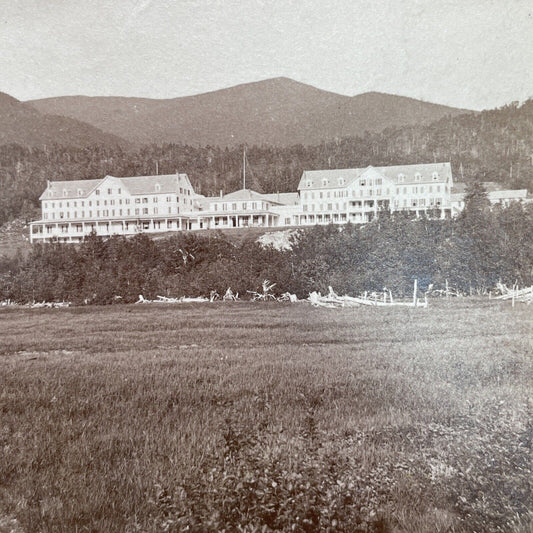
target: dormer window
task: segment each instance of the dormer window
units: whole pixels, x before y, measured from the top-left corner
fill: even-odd
[[[328,181],[325,177],[322,181],[322,185],[326,186],[328,183]]]
[[[53,192],[51,190],[48,192],[48,196],[51,197],[53,196]]]
[[[160,192],[161,187],[160,184],[157,183],[155,186],[155,190],[156,192]]]
[[[365,179],[361,179],[360,182],[360,186],[364,186],[366,185],[366,181]]]
[[[83,193],[82,189],[78,189],[78,196],[82,196],[83,194]]]
[[[432,177],[434,181],[437,181],[439,177],[438,172],[433,172]]]
[[[415,181],[420,181],[421,177],[421,175],[418,171],[415,175]]]
[[[307,180],[306,182],[306,186],[309,187],[313,186],[312,185],[312,184],[311,180]]]
[[[399,183],[403,183],[405,179],[405,175],[402,173],[401,172],[398,176],[398,181]]]
[[[344,177],[343,179],[342,177],[338,179],[339,186],[340,185],[344,185],[345,183]]]
[[[100,190],[98,189],[96,189],[95,193],[96,195],[100,195]]]
[[[67,190],[65,189],[63,189],[63,196],[66,197],[67,195]]]

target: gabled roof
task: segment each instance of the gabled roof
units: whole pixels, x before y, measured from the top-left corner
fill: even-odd
[[[40,197],[41,201],[47,199],[53,200],[63,198],[67,199],[72,198],[85,197],[98,187],[104,185],[105,182],[111,180],[118,180],[131,195],[166,193],[178,193],[180,187],[187,187],[192,188],[187,174],[181,174],[161,175],[126,177],[115,177],[109,175],[101,179],[95,179],[64,181],[54,181],[50,182],[47,188]]]
[[[124,185],[132,195],[144,194],[167,193],[175,193],[179,191],[179,187],[189,187],[190,183],[187,174],[172,174],[170,175],[136,176],[137,177],[124,177],[118,178]],[[159,190],[155,187],[159,184]]]
[[[44,200],[48,199],[53,200],[63,198],[70,198],[85,197],[87,194],[101,183],[104,179],[88,179],[86,180],[56,181],[51,181],[46,189],[42,194],[39,199]]]
[[[299,194],[296,192],[290,192],[288,193],[269,193],[261,195],[268,201],[284,205],[294,205],[299,204]]]
[[[257,192],[250,189],[242,189],[226,194],[221,197],[213,197],[212,201],[216,200],[225,201],[236,201],[259,200],[265,200],[264,196],[260,193]]]
[[[308,171],[304,171],[299,184],[298,189],[325,189],[344,188],[363,176],[367,173],[376,173],[382,177],[398,184],[400,175],[403,177],[402,184],[439,182],[437,183],[452,183],[452,177],[451,166],[449,162],[440,163],[405,165],[379,167],[369,166],[365,168],[337,169],[332,169]],[[432,176],[437,172],[437,180]],[[327,179],[327,183],[322,182]]]
[[[344,188],[362,175],[367,169],[368,168],[338,169],[316,170],[308,171],[304,171],[297,189],[322,189]],[[327,179],[327,184],[323,184],[323,179]]]
[[[528,192],[527,189],[506,189],[500,184],[496,182],[482,182],[481,184],[491,199],[497,198],[526,197]],[[451,189],[452,194],[459,194],[464,195],[466,192],[467,184],[463,182],[456,182]]]

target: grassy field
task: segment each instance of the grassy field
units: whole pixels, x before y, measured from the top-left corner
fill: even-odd
[[[303,304],[224,303],[168,306],[114,306],[48,310],[0,309],[0,531],[43,532],[287,531],[404,532],[530,532],[533,526],[532,471],[533,403],[532,310],[526,306],[485,300],[430,301],[430,309],[365,308],[326,310]]]

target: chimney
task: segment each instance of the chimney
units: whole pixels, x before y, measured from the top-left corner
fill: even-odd
[[[223,190],[220,190],[220,198],[224,197],[223,196]]]
[[[50,180],[47,180],[47,188],[50,188],[51,185]]]

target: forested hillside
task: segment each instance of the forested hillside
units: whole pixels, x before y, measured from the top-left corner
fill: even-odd
[[[451,161],[455,180],[470,182],[477,178],[483,181],[497,181],[511,188],[527,188],[533,192],[533,99],[520,105],[513,104],[496,110],[445,118],[428,126],[417,126],[389,129],[382,132],[311,146],[296,145],[286,148],[251,146],[247,148],[248,165],[247,186],[262,192],[295,191],[303,169],[336,168]],[[156,162],[160,173],[187,172],[197,192],[216,195],[222,189],[227,192],[237,189],[241,183],[242,148],[197,147],[173,144],[147,146],[134,151],[98,146],[83,149],[62,147],[30,148],[17,145],[0,146],[0,224],[19,215],[30,214],[38,203],[37,199],[46,186],[46,180],[65,180],[103,177],[107,174],[119,176],[148,175],[156,173]]]

